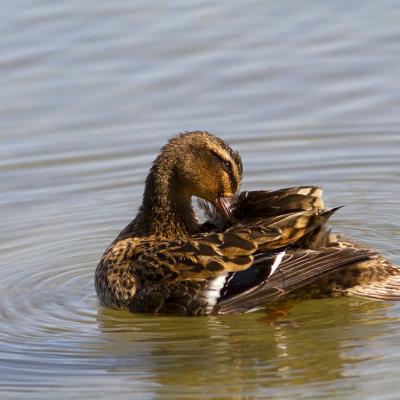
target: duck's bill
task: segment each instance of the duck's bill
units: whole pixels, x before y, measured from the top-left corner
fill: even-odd
[[[231,212],[231,207],[232,203],[234,200],[234,196],[230,196],[232,197],[220,197],[216,199],[213,203],[214,206],[219,214],[225,221],[229,222],[233,222],[235,220],[234,219]]]

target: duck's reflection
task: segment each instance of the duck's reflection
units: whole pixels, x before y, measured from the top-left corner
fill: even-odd
[[[281,387],[293,387],[323,382],[346,381],[352,364],[359,362],[353,351],[368,342],[369,338],[384,334],[386,323],[394,322],[388,317],[382,317],[390,304],[381,302],[373,302],[344,299],[329,299],[327,300],[302,302],[295,305],[286,316],[288,305],[278,305],[273,312],[226,316],[192,317],[157,317],[115,312],[103,309],[99,310],[98,323],[106,342],[100,351],[106,351],[114,360],[111,370],[116,371],[132,372],[132,380],[144,375],[148,381],[153,379],[159,394],[184,394],[189,397],[201,396],[205,393],[213,393],[217,396],[239,397],[245,394],[250,396]],[[379,324],[370,323],[379,317]],[[350,383],[346,390],[353,390]],[[275,318],[276,313],[283,318]]]

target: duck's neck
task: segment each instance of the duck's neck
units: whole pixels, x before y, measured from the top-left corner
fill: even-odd
[[[199,225],[194,212],[191,202],[191,197],[181,186],[175,177],[173,160],[169,160],[160,164],[155,163],[152,168],[146,180],[146,185],[142,203],[135,221],[135,229],[141,236],[149,236],[154,235],[158,237],[169,238],[185,237],[199,232]]]

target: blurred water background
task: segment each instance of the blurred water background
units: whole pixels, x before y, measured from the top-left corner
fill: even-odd
[[[134,215],[140,202],[145,174],[159,149],[171,135],[188,130],[209,130],[221,136],[242,154],[245,167],[244,189],[288,187],[295,185],[323,185],[328,205],[347,205],[332,220],[333,228],[379,249],[400,265],[399,233],[400,179],[400,5],[398,1],[242,1],[99,1],[3,0],[0,29],[0,393],[2,399],[36,398],[157,399],[258,399],[398,399],[400,388],[400,304],[352,299],[309,301],[291,305],[287,316],[272,323],[267,313],[201,318],[172,318],[143,316],[103,309],[97,303],[93,283],[94,267],[106,247]]]

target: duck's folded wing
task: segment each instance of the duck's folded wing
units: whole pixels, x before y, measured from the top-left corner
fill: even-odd
[[[244,191],[226,200],[229,206],[233,218],[236,222],[246,220],[257,218],[270,218],[289,213],[304,211],[309,211],[313,209],[324,209],[324,204],[322,198],[322,189],[315,186],[301,186],[276,190],[272,191],[267,190],[259,191]],[[221,228],[226,227],[226,222],[212,204],[203,200],[198,200],[199,206],[203,211],[207,219],[203,226],[203,232],[216,227]]]
[[[234,231],[238,232],[242,229],[247,229],[255,233],[258,229],[263,230],[268,228],[275,229],[282,234],[274,240],[262,244],[261,239],[259,245],[259,250],[269,250],[281,248],[296,243],[307,235],[324,226],[327,221],[330,217],[338,208],[331,209],[314,209],[303,211],[297,211],[289,212],[267,218],[263,218],[245,219],[234,224],[228,231]]]
[[[243,192],[234,198],[230,207],[234,222],[226,231],[236,232],[242,229],[248,229],[255,233],[259,229],[279,229],[282,235],[274,241],[268,241],[265,246],[259,243],[259,250],[272,250],[291,245],[304,239],[304,243],[313,243],[315,248],[320,247],[326,242],[321,235],[324,225],[333,213],[341,207],[325,209],[322,199],[322,189],[315,187],[297,187],[273,191],[255,191]],[[203,225],[205,232],[214,226],[221,227],[223,223],[212,205],[208,204],[205,208],[210,219]],[[306,248],[308,246],[298,246]]]
[[[253,265],[249,270],[232,274],[223,290],[213,312],[222,314],[238,312],[248,312],[261,308],[269,302],[274,301],[291,292],[318,281],[322,277],[350,265],[376,257],[376,253],[365,249],[350,249],[329,248],[319,251],[298,249],[294,251],[280,252],[278,256],[284,254],[279,261],[276,255],[272,257],[270,254],[258,254]],[[253,279],[252,285],[245,287]],[[264,277],[260,271],[265,271]]]
[[[257,218],[261,217],[266,218],[297,211],[305,211],[313,209],[324,209],[324,204],[322,198],[322,189],[318,187],[308,186],[288,188],[273,191],[247,191],[241,192],[237,198],[233,203],[231,207],[231,211],[234,217],[238,220]]]

